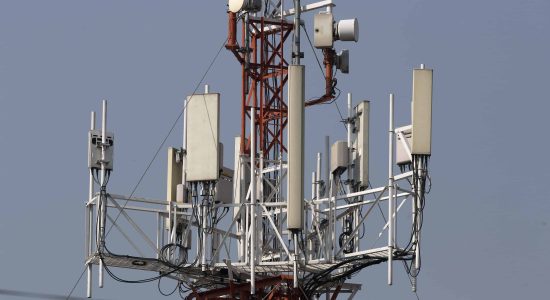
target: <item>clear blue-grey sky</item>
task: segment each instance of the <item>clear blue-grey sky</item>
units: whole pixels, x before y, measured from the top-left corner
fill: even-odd
[[[411,69],[421,63],[435,69],[433,154],[430,166],[434,187],[427,200],[423,237],[423,269],[419,279],[419,299],[546,299],[550,280],[550,198],[543,192],[549,181],[547,156],[550,143],[543,126],[548,122],[550,74],[550,2],[546,0],[499,0],[471,1],[402,0],[396,1],[336,1],[335,15],[338,19],[358,17],[362,31],[359,44],[337,46],[351,49],[351,75],[338,77],[341,91],[354,93],[355,100],[370,99],[372,104],[371,170],[373,185],[383,185],[386,171],[387,94],[396,93],[398,125],[409,123]],[[179,112],[185,95],[189,95],[226,36],[225,1],[80,1],[0,0],[0,289],[66,295],[83,269],[84,202],[87,194],[86,141],[90,110],[99,110],[101,99],[109,99],[110,128],[117,134],[115,171],[108,188],[115,193],[128,195]],[[205,81],[222,94],[222,141],[229,146],[239,129],[239,66],[230,53],[223,51]],[[345,135],[334,106],[323,106],[307,110],[308,129],[306,174],[313,169],[313,153],[322,150],[324,134],[343,139]],[[391,288],[385,284],[385,266],[377,266],[363,271],[354,281],[364,284],[359,299],[416,299],[402,270]],[[161,299],[155,283],[140,285],[119,284],[107,278],[105,289],[94,289],[95,296],[104,299]],[[164,198],[164,149],[137,192],[140,196]],[[309,65],[310,98],[322,92],[316,65]],[[180,124],[166,145],[181,144]],[[84,296],[84,280],[78,285],[75,295]],[[306,63],[313,63],[311,51],[306,47]],[[0,295],[0,299],[20,299],[13,296]],[[338,103],[344,108],[344,96]]]

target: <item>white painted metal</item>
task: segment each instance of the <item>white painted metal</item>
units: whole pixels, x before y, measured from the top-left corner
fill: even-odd
[[[326,8],[331,10],[334,5],[332,0],[323,0],[325,1],[320,1],[302,6],[300,7],[300,11],[303,12],[307,12],[319,9]],[[294,15],[295,13],[295,8],[292,8],[286,11],[283,11],[282,15],[286,17],[287,16]]]
[[[413,70],[412,106],[412,133],[413,137],[412,144],[412,154],[419,155],[431,155],[431,142],[432,120],[432,98],[433,70],[421,68]]]
[[[105,156],[107,136],[106,134],[107,120],[107,101],[103,99],[102,104],[102,148],[101,146],[102,151],[101,170],[100,181],[101,185],[105,185],[106,165]],[[103,251],[103,242],[105,231],[105,213],[106,215],[105,204],[107,203],[101,203],[97,206],[104,208],[97,212],[101,215],[99,219],[101,223],[100,226],[100,245],[99,247],[100,251]],[[101,261],[99,267],[99,277],[98,284],[100,288],[104,287],[103,261]],[[100,198],[100,202],[105,201],[105,199]]]
[[[173,278],[201,283],[215,284],[214,278],[209,278],[202,272],[215,272],[221,268],[229,268],[230,277],[238,273],[240,278],[250,278],[251,294],[255,292],[256,280],[283,272],[294,274],[293,286],[299,287],[300,276],[322,271],[347,259],[360,257],[364,255],[388,260],[388,284],[392,284],[394,273],[393,263],[399,250],[396,246],[396,220],[404,213],[398,214],[406,201],[411,200],[413,217],[418,211],[419,199],[415,195],[424,193],[408,186],[408,180],[423,174],[425,166],[420,164],[416,170],[394,175],[395,148],[402,141],[395,138],[403,137],[402,128],[394,129],[394,96],[390,96],[390,112],[388,158],[388,182],[381,187],[367,189],[350,181],[360,182],[354,172],[330,173],[328,141],[326,136],[325,162],[325,174],[321,174],[323,156],[317,152],[315,170],[312,174],[311,199],[303,199],[303,172],[298,185],[302,190],[299,203],[300,216],[299,229],[284,225],[295,210],[291,207],[290,184],[285,184],[294,170],[303,171],[303,167],[294,169],[290,148],[288,162],[281,157],[269,160],[256,150],[257,127],[250,122],[251,143],[250,154],[241,154],[240,139],[236,139],[233,178],[234,182],[233,201],[205,205],[191,201],[204,195],[211,195],[215,187],[212,182],[190,182],[186,180],[186,155],[182,156],[182,183],[174,201],[147,199],[110,194],[113,199],[105,204],[99,194],[94,194],[92,180],[86,206],[86,250],[88,274],[87,295],[91,296],[91,264],[102,264],[99,254],[92,251],[93,222],[101,222],[97,228],[103,228],[105,222],[100,218],[92,218],[94,208],[115,208],[126,221],[113,226],[122,233],[128,244],[144,257],[160,257],[158,252],[165,244],[165,238],[169,237],[168,243],[176,241],[175,224],[183,224],[189,231],[205,230],[201,240],[184,245],[197,247],[197,254],[190,252],[189,262],[198,259],[196,265],[186,264],[186,267],[173,273]],[[349,170],[361,168],[359,159],[360,149],[359,135],[368,121],[363,120],[369,114],[359,110],[361,103],[353,111],[351,93],[348,97],[347,136],[342,152],[350,158],[342,165]],[[379,237],[387,230],[388,238],[387,245],[381,247],[374,242],[367,246],[359,237],[364,227],[372,231],[372,224],[367,224],[373,214],[378,213],[378,204],[388,200],[388,220],[381,229]],[[131,257],[116,256],[104,253],[105,265],[167,273],[167,266],[157,261],[148,261],[147,266],[135,267]],[[134,219],[129,215],[134,212],[148,214],[157,219],[156,239],[147,235],[150,230],[141,229],[141,219]],[[199,227],[199,223],[208,224],[207,219],[216,210],[222,208],[232,210],[220,223]],[[353,228],[342,244],[336,243],[338,235],[343,231],[339,225],[353,214]],[[197,186],[198,190],[188,202],[181,201],[184,187]],[[134,240],[122,230],[129,224],[142,239]],[[407,253],[411,258],[415,250],[418,258],[420,235],[415,235],[412,250]],[[199,208],[202,222],[195,222],[192,208]],[[351,269],[354,263],[348,262],[335,271],[340,272]],[[167,223],[172,225],[168,236],[164,229]],[[239,248],[236,261],[231,250]],[[251,107],[252,116],[256,115],[256,107]],[[97,212],[113,222],[109,215]],[[105,167],[100,181],[105,181]],[[176,221],[168,223],[162,221],[166,218]],[[419,260],[415,260],[414,268],[419,267]],[[107,144],[102,139],[102,148],[107,148]],[[285,190],[290,193],[285,197],[281,195]],[[305,249],[300,249],[303,237]],[[104,105],[104,121],[106,118],[106,105]],[[102,126],[102,133],[107,126],[106,122]],[[350,287],[348,293],[357,292]],[[334,293],[334,289],[327,289],[328,293]],[[224,175],[232,172],[224,169]],[[122,200],[130,204],[122,206]],[[239,243],[236,248],[232,241]],[[184,141],[189,137],[184,133]],[[221,188],[218,181],[218,194]],[[207,250],[200,252],[199,247]],[[353,242],[354,247],[347,247]],[[299,165],[303,164],[302,156]],[[183,130],[188,133],[190,128]]]
[[[300,65],[301,61],[301,57],[302,55],[300,45],[301,40],[300,42],[301,27],[300,29],[301,21],[301,9],[300,0],[293,0],[294,2],[294,19],[293,42],[293,55],[292,60],[294,65]],[[290,71],[289,69],[289,73],[290,75]]]
[[[289,66],[288,109],[288,201],[287,226],[289,230],[302,230],[303,226],[304,206],[304,188],[303,184],[304,180],[304,109],[305,91],[304,87],[305,79],[305,70],[304,66],[298,65],[293,65]]]
[[[388,166],[388,194],[389,198],[388,205],[388,217],[389,221],[388,236],[388,285],[392,285],[393,281],[393,251],[395,243],[394,237],[393,232],[394,234],[394,194],[393,196],[394,188],[393,170],[394,140],[394,95],[390,93],[389,108],[389,137],[388,141],[389,145],[388,155],[389,153]]]
[[[347,149],[348,153],[347,170],[347,177],[348,181],[347,183],[348,189],[348,193],[352,193],[352,184],[351,180],[353,180],[353,175],[352,171],[353,163],[353,155],[352,132],[352,93],[348,93],[347,106],[347,113],[348,113],[346,122],[347,136]]]
[[[294,246],[293,265],[293,285],[294,289],[299,287],[298,280],[298,269],[299,253],[298,238],[298,234],[294,232],[293,240],[294,238]]]
[[[412,139],[412,126],[410,125],[402,127],[395,129],[397,142],[396,147],[396,165],[403,165],[410,164],[412,161],[411,147]]]
[[[330,180],[330,161],[331,157],[330,152],[330,137],[325,135],[325,183],[324,181],[325,187],[325,191],[323,195],[324,197],[328,197],[328,193]]]
[[[251,284],[250,292],[251,296],[255,294],[255,290],[256,272],[255,268],[256,262],[256,235],[257,237],[256,228],[256,160],[256,130],[255,123],[252,121],[250,123],[250,130],[251,134],[250,137],[251,141],[250,148],[250,167],[251,171],[250,192],[250,233],[251,231],[250,240],[250,260],[249,258],[250,266],[250,286]],[[255,107],[251,107],[251,112],[252,120],[255,120]]]
[[[337,22],[337,26],[336,33],[338,39],[342,41],[351,41],[358,42],[359,36],[359,26],[358,22],[356,18],[352,19],[344,20]]]
[[[230,12],[236,13],[240,12],[242,10],[252,12],[256,12],[260,10],[262,6],[262,1],[260,0],[229,0],[228,3],[228,7]]]
[[[220,168],[219,163],[219,114],[220,94],[214,93],[208,94],[197,94],[188,97],[186,111],[186,148],[187,152],[186,171],[186,180],[190,182],[195,181],[213,181],[219,179],[219,172]]]
[[[333,48],[334,36],[333,31],[334,27],[333,22],[334,24],[334,19],[332,14],[328,13],[321,13],[314,15],[314,46],[319,49],[326,48]]]
[[[360,189],[364,189],[368,187],[369,183],[369,137],[370,101],[364,101],[355,106],[355,114],[356,116],[354,121],[356,137],[354,145],[355,155],[354,178],[355,182]]]
[[[349,165],[349,156],[348,143],[345,141],[336,141],[331,148],[331,173],[335,173],[339,175],[343,173],[347,169]]]
[[[89,186],[88,201],[86,204],[86,244],[85,242],[86,259],[93,254],[93,249],[92,238],[93,234],[93,208],[90,203],[92,200],[94,193],[94,181],[92,173],[92,170],[89,170]],[[86,292],[87,298],[92,298],[92,264],[87,264],[87,285]],[[91,116],[90,131],[95,130],[96,122],[96,116],[94,111],[92,111]]]

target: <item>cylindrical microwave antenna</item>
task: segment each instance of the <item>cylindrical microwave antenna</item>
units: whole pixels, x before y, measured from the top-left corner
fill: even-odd
[[[237,13],[241,11],[256,12],[260,11],[262,7],[262,1],[260,0],[229,0],[228,4],[229,10],[230,12]]]
[[[338,21],[336,31],[338,39],[342,41],[351,41],[358,42],[359,36],[359,26],[358,22],[356,18],[352,19]]]

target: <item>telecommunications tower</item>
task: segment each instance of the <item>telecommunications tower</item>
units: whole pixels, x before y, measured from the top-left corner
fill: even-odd
[[[306,196],[304,170],[304,128],[308,107],[335,101],[339,94],[336,73],[349,74],[350,59],[349,50],[336,50],[338,43],[359,41],[358,19],[336,20],[333,0],[305,4],[298,0],[230,0],[228,4],[228,35],[225,48],[233,54],[240,66],[241,86],[241,127],[232,147],[234,161],[223,161],[223,153],[230,150],[220,142],[220,103],[222,95],[205,86],[203,93],[192,93],[184,103],[183,145],[167,149],[166,199],[155,200],[109,193],[107,186],[113,168],[114,134],[107,130],[107,101],[103,102],[101,128],[96,128],[96,118],[93,112],[88,137],[89,196],[86,205],[86,242],[87,296],[92,297],[93,265],[97,265],[99,286],[103,287],[105,273],[119,282],[140,283],[172,279],[177,287],[172,293],[186,299],[317,299],[324,297],[335,299],[342,293],[351,298],[361,289],[361,284],[349,282],[359,272],[367,267],[383,263],[387,264],[387,283],[392,285],[395,261],[403,261],[414,291],[421,266],[420,251],[425,194],[429,191],[428,164],[431,152],[432,71],[422,65],[413,71],[410,125],[396,128],[394,124],[394,95],[389,95],[388,157],[387,180],[380,186],[372,186],[369,180],[369,159],[370,101],[354,103],[350,92],[347,101],[347,115],[344,121],[348,135],[330,144],[326,136],[325,148],[313,157],[316,167],[311,176],[311,196]],[[305,100],[307,67],[302,64],[302,32],[310,43],[309,30],[312,34],[311,50],[323,53],[324,90],[317,99]],[[154,272],[154,276],[133,280],[120,276],[118,267]],[[406,230],[397,240],[398,218]],[[313,14],[313,24],[307,24],[302,16],[307,13]],[[114,248],[122,244],[133,253],[120,253]],[[117,240],[108,234],[112,230],[118,234]]]

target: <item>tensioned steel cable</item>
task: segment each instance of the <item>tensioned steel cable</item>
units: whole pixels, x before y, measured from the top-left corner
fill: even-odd
[[[177,125],[183,114],[189,102],[187,99],[183,107],[180,111],[177,117],[170,128],[168,132],[160,144],[152,158],[149,162],[143,173],[132,190],[129,197],[126,200],[122,208],[118,213],[105,235],[105,238],[109,234],[119,218],[123,209],[125,208],[131,198],[134,194],[152,165],[154,161],[155,161],[167,140],[171,135],[173,131]],[[225,45],[228,39],[224,39],[221,46],[214,57],[211,61],[208,67],[195,87],[192,94],[195,94],[216,61],[218,57]],[[87,267],[85,265],[84,269],[76,282],[70,291],[66,298],[68,300],[76,288],[83,276],[86,271]]]

